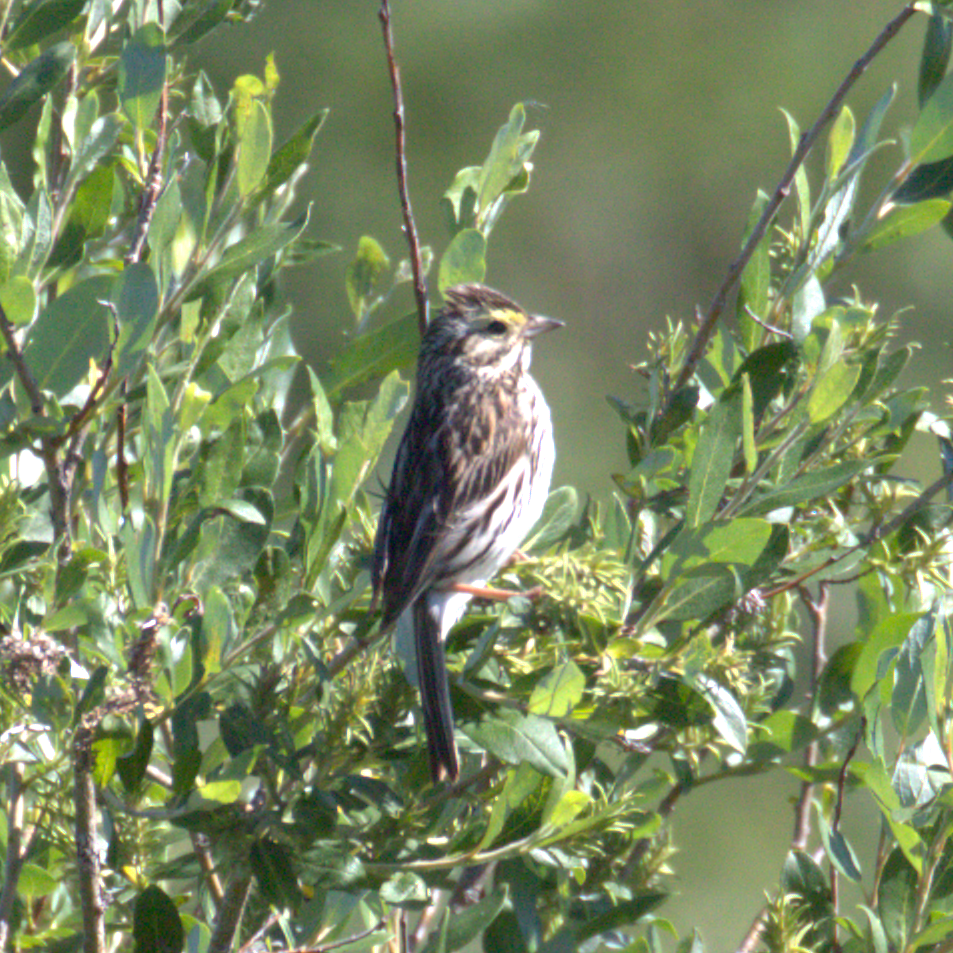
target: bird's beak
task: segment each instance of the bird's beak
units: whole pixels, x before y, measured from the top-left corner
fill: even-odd
[[[529,319],[524,331],[524,336],[531,338],[539,334],[559,328],[564,327],[564,322],[556,319],[539,315],[529,315]]]

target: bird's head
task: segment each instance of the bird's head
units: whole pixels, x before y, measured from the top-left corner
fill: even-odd
[[[430,323],[422,343],[422,357],[456,359],[473,368],[500,372],[510,370],[519,363],[525,371],[529,364],[532,339],[540,333],[562,326],[562,321],[530,314],[512,300],[492,289],[478,284],[464,284],[452,287],[445,292],[446,304]]]

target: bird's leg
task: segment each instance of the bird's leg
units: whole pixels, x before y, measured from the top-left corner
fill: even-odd
[[[490,601],[505,601],[518,596],[534,600],[540,597],[544,591],[542,586],[537,586],[525,591],[509,590],[490,587],[476,586],[460,583],[456,583],[449,587],[453,591],[464,593],[482,599]]]

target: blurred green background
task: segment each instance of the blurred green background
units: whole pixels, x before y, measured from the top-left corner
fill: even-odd
[[[527,127],[542,129],[531,190],[513,202],[491,238],[487,281],[536,311],[564,319],[568,327],[539,345],[534,368],[554,411],[559,452],[556,479],[604,499],[612,492],[610,473],[625,469],[623,432],[604,395],[637,396],[641,389],[629,366],[644,361],[646,334],[671,318],[690,322],[696,305],[706,308],[737,248],[756,189],[772,190],[790,155],[781,105],[806,129],[883,25],[900,7],[898,0],[703,0],[595,3],[535,0],[393,0],[394,26],[406,97],[410,182],[421,239],[441,253],[448,239],[437,202],[458,168],[483,161],[494,133],[516,101],[531,103]],[[313,202],[311,235],[341,245],[343,252],[298,269],[283,289],[296,312],[296,338],[310,363],[320,370],[352,326],[342,277],[362,233],[376,236],[395,262],[405,255],[394,175],[392,105],[375,0],[268,0],[256,21],[211,35],[190,63],[207,71],[221,97],[238,73],[262,73],[266,54],[274,52],[282,80],[276,104],[276,141],[281,141],[317,107],[330,107],[300,199]],[[682,931],[698,926],[711,950],[735,948],[777,878],[792,826],[784,795],[797,787],[780,777],[737,782],[717,800],[704,791],[686,798],[675,814],[677,899],[663,909]],[[866,298],[879,301],[885,317],[906,306],[901,337],[924,343],[906,382],[929,383],[939,404],[938,382],[953,375],[948,347],[953,245],[939,230],[873,256],[838,279],[834,293],[858,284]],[[917,62],[926,19],[906,27],[848,100],[859,121],[894,80],[900,88],[884,128],[895,137],[915,118]],[[863,804],[849,802],[845,828],[869,870],[876,817]],[[903,156],[899,146],[874,158],[864,176],[867,195],[875,194]],[[394,302],[390,317],[411,309],[410,290]],[[13,179],[25,192],[30,173],[12,168]],[[16,129],[2,143],[16,154]],[[930,453],[925,474],[936,473]]]
[[[790,155],[782,105],[807,129],[846,73],[901,4],[894,0],[689,0],[681,2],[576,3],[556,0],[393,0],[393,22],[405,91],[411,193],[422,240],[440,254],[449,240],[437,202],[459,167],[481,162],[514,101],[529,102],[527,128],[541,128],[532,189],[512,203],[490,240],[487,281],[536,311],[564,319],[568,327],[536,347],[535,370],[553,408],[559,452],[555,480],[605,499],[612,490],[610,473],[626,469],[622,428],[604,395],[637,396],[641,386],[629,367],[645,359],[646,333],[671,318],[689,322],[697,305],[706,308],[737,248],[756,189],[772,190]],[[343,253],[298,270],[285,288],[297,314],[297,340],[313,366],[329,359],[351,326],[342,275],[362,233],[378,238],[394,262],[405,255],[394,175],[392,103],[374,0],[271,0],[255,23],[216,36],[203,47],[202,63],[223,93],[236,73],[260,70],[272,50],[283,78],[276,109],[278,142],[319,105],[331,107],[302,196],[313,199],[312,235],[342,245]],[[662,909],[682,932],[698,926],[710,950],[735,949],[776,880],[792,832],[787,800],[798,786],[780,775],[687,796],[674,815],[676,898]],[[929,383],[939,403],[938,382],[953,375],[948,351],[953,243],[938,230],[866,260],[837,280],[835,294],[855,282],[885,317],[907,306],[900,337],[924,343],[906,382]],[[895,138],[915,117],[917,68],[925,17],[894,40],[848,100],[859,122],[894,80],[900,88],[884,129]],[[878,822],[869,803],[849,802],[844,827],[869,871]],[[874,158],[864,176],[867,196],[876,194],[903,156],[898,146]],[[391,315],[411,308],[409,289]],[[932,450],[925,456],[930,480],[936,477]]]

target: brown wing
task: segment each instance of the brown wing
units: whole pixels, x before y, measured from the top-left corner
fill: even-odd
[[[526,429],[503,426],[504,410],[516,396],[497,380],[491,390],[467,388],[469,399],[463,399],[464,389],[453,391],[442,401],[434,394],[416,401],[399,449],[379,522],[372,571],[375,592],[383,598],[383,625],[387,626],[426,589],[453,581],[460,569],[448,551],[448,538],[457,532],[460,518],[473,504],[488,497],[512,468],[529,452]]]

